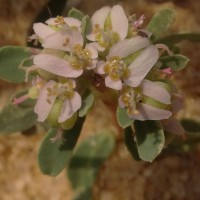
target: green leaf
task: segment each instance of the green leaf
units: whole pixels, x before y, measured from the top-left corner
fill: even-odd
[[[53,143],[49,140],[55,136],[57,130],[55,129],[50,130],[42,142],[41,146],[40,147],[38,156],[39,166],[42,172],[45,174],[52,176],[56,176],[66,167],[70,160],[72,156],[72,152],[75,146],[80,134],[85,118],[78,118],[78,119],[74,127],[70,130],[68,130],[64,131],[64,140]]]
[[[90,90],[86,90],[83,94],[82,99],[82,104],[80,109],[79,110],[79,117],[82,117],[86,116],[92,107],[94,102],[94,96]]]
[[[136,134],[137,143],[138,151],[139,155],[142,160],[151,162],[159,155],[162,150],[164,146],[165,140],[164,136],[164,132],[160,124],[156,121],[134,121],[135,130]]]
[[[75,8],[73,8],[68,12],[68,16],[71,17],[75,18],[81,21],[84,16],[84,14],[79,10]]]
[[[23,60],[29,58],[31,54],[30,53],[28,50],[28,48],[22,47],[9,46],[5,46],[0,48],[0,79],[6,80],[6,81],[14,83],[19,83],[24,82],[25,78],[25,71],[18,68],[20,64],[21,64]]]
[[[92,199],[88,197],[93,194],[91,194],[91,189],[96,179],[97,173],[99,169],[103,163],[110,155],[113,150],[115,145],[115,141],[113,135],[108,133],[100,133],[102,134],[98,134],[91,136],[78,145],[71,160],[68,170],[68,176],[71,182],[72,186],[76,193],[76,200],[87,199]],[[87,198],[84,198],[83,194],[84,195],[85,195],[87,194]]]
[[[153,38],[154,40],[159,38],[165,34],[166,32],[171,26],[175,19],[175,11],[174,11],[170,9],[163,9],[165,10],[161,10],[157,13],[155,15],[150,22],[147,27],[147,30],[151,32],[153,34]]]
[[[12,105],[7,105],[0,113],[0,133],[3,134],[8,134],[26,130],[33,126],[36,122],[37,117],[33,110],[33,108],[27,107],[22,107],[14,105],[10,104]]]
[[[165,56],[160,58],[160,60],[162,63],[163,64],[161,68],[163,69],[169,67],[175,71],[178,71],[184,69],[187,65],[189,61],[190,60],[186,57],[182,55],[176,54],[175,54],[171,56]]]
[[[124,134],[124,141],[127,148],[130,153],[135,160],[141,160],[138,153],[136,142],[134,140],[133,132],[131,128],[132,127],[129,127],[125,129]]]
[[[131,127],[131,123],[132,125],[134,120],[129,118],[127,114],[127,112],[125,108],[120,108],[122,107],[118,106],[116,114],[117,116],[117,121],[120,126],[120,127],[125,128],[129,127],[130,125]]]
[[[200,33],[176,33],[178,34],[174,34],[169,36],[164,37],[154,41],[154,44],[163,43],[161,44],[172,45],[178,43],[185,40],[192,42],[200,42]]]
[[[190,119],[182,119],[181,122],[182,125],[186,131],[190,133],[191,132],[198,132],[199,134],[200,130],[200,122],[198,121],[197,121]]]
[[[82,19],[82,28],[81,32],[84,38],[84,41],[86,41],[86,35],[90,29],[91,25],[91,22],[89,16],[86,15],[86,17],[85,15]]]

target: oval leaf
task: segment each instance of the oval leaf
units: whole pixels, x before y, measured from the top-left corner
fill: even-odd
[[[68,12],[68,16],[74,18],[75,18],[81,21],[84,16],[84,14],[79,10],[75,8],[73,8]]]
[[[186,40],[192,42],[200,42],[200,33],[179,33],[175,34],[168,36],[162,38],[154,41],[154,44],[160,43],[168,45],[172,45],[180,42]]]
[[[14,105],[11,104],[11,105],[6,106],[0,113],[0,133],[5,134],[16,133],[14,132],[24,131],[32,127],[36,122],[37,117],[33,110],[33,108],[27,107],[22,107]]]
[[[30,53],[27,48],[23,47],[7,46],[0,48],[0,79],[6,80],[6,81],[14,83],[19,83],[24,82],[25,78],[25,71],[18,68],[20,64],[21,64],[23,60],[29,58],[31,54]]]
[[[117,121],[120,126],[120,127],[125,128],[126,128],[132,125],[134,121],[134,120],[129,118],[127,114],[127,112],[125,108],[120,108],[122,107],[118,106],[116,114],[117,116]]]
[[[153,34],[153,38],[154,40],[159,38],[164,34],[165,34],[168,29],[170,28],[173,23],[175,19],[175,11],[174,11],[170,9],[163,9],[165,10],[161,10],[157,13],[155,15],[150,22],[147,27],[147,30],[151,32]]]
[[[135,120],[134,123],[136,135],[138,151],[139,155],[142,160],[151,162],[159,155],[162,150],[164,146],[165,141],[164,132],[160,124],[156,121],[139,121]]]
[[[136,142],[134,140],[133,132],[131,128],[132,127],[129,127],[125,129],[124,134],[124,141],[127,148],[130,153],[135,160],[141,160],[138,153]]]
[[[190,60],[186,57],[182,55],[176,54],[175,54],[171,56],[165,56],[160,58],[161,63],[162,61],[162,65],[161,69],[167,68],[169,67],[175,71],[178,71],[184,69],[187,65],[189,61]]]
[[[72,186],[76,193],[76,200],[79,199],[84,199],[83,195],[87,194],[88,197],[89,195],[89,191],[91,196],[91,189],[96,179],[96,176],[99,169],[103,163],[110,155],[113,150],[115,145],[115,141],[113,136],[112,134],[104,133],[100,133],[102,134],[97,134],[90,137],[78,145],[71,160],[68,170],[68,176],[71,182]],[[87,198],[85,199],[89,199],[91,198]]]
[[[64,140],[53,143],[49,140],[54,137],[57,131],[58,130],[54,129],[50,130],[44,139],[40,147],[38,156],[39,166],[41,170],[43,173],[51,176],[55,176],[57,175],[66,167],[70,160],[72,155],[72,152],[75,146],[80,134],[85,118],[78,118],[78,119],[74,127],[70,130],[64,131]]]

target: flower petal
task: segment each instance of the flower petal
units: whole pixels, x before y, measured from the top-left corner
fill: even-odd
[[[158,50],[155,46],[151,45],[145,49],[130,65],[129,67],[130,71],[130,77],[129,75],[128,79],[124,80],[126,84],[132,87],[137,87],[141,82],[147,74],[151,69],[156,62],[157,62],[159,54]]]
[[[80,95],[76,92],[74,92],[74,94],[73,98],[69,99],[66,99],[64,103],[63,104],[58,121],[60,123],[65,121],[71,117],[81,106],[81,99]]]
[[[172,114],[172,113],[166,110],[160,109],[150,106],[146,104],[140,103],[137,104],[137,109],[139,113],[137,114],[135,114],[129,115],[130,118],[143,121],[148,120],[155,120],[168,119]]]
[[[98,52],[93,43],[88,43],[90,44],[86,44],[85,49],[89,50],[91,54],[91,59],[96,59],[98,56]]]
[[[48,92],[47,89],[49,88],[53,88],[56,83],[55,81],[51,80],[45,84],[41,89],[35,106],[34,108],[34,112],[38,115],[38,121],[42,122],[46,120],[51,109],[57,96],[48,96]],[[47,103],[47,99],[49,100]]]
[[[40,68],[52,73],[63,77],[72,78],[76,78],[80,76],[83,72],[83,70],[82,69],[78,70],[76,70],[71,67],[69,62],[63,59],[59,58],[58,57],[46,54],[38,54],[40,55],[36,55],[33,60],[34,64],[38,66]]]
[[[173,117],[170,118],[166,120],[164,120],[162,124],[163,124],[164,130],[169,132],[180,136],[184,136],[185,135],[185,131],[181,124],[178,120]]]
[[[109,59],[114,56],[119,56],[117,57],[123,58],[129,56],[129,55],[134,53],[139,50],[149,46],[150,44],[150,40],[147,38],[145,38],[140,36],[136,36],[130,39],[126,39],[119,42],[113,45],[109,52],[108,57],[107,55],[108,59]]]
[[[45,48],[50,48],[59,50],[70,51],[74,46],[79,45],[83,46],[83,38],[80,32],[76,31],[67,31],[61,30],[63,31],[56,32],[56,33],[51,35],[45,39],[42,45]],[[69,41],[69,43],[65,45],[67,38]]]
[[[111,76],[107,76],[105,79],[105,83],[106,87],[113,88],[111,89],[121,90],[122,86],[122,82],[119,78],[119,80],[114,80],[111,78],[109,77]]]
[[[157,83],[153,82],[149,80],[143,80],[141,85],[142,91],[143,94],[152,98],[156,100],[165,104],[169,104],[171,103],[170,99],[170,95],[168,91],[163,87]]]
[[[122,95],[121,95],[118,100],[119,105],[122,109],[123,107],[124,109],[125,105],[122,99]]]
[[[82,22],[77,19],[70,17],[65,17],[64,19],[65,23],[66,23],[71,27],[76,27],[80,28],[81,24],[81,23]],[[58,24],[54,21],[58,18],[52,18],[48,19],[45,23],[47,23],[49,25],[56,25]]]
[[[118,5],[114,6],[113,7],[111,10],[111,15],[112,29],[113,31],[119,34],[121,40],[122,40],[127,36],[128,30],[128,20],[124,11],[122,7]]]
[[[96,73],[101,74],[105,74],[104,67],[105,66],[105,62],[103,61],[99,61],[97,64],[96,70],[95,68]]]
[[[95,68],[96,68],[97,64],[97,60],[91,60],[91,64],[86,67],[86,69],[91,70]]]
[[[104,24],[106,19],[108,16],[111,9],[109,6],[106,6],[96,11],[93,15],[91,19],[92,24],[94,27],[97,23],[99,26],[99,27],[103,29],[104,28]]]
[[[55,33],[55,31],[53,29],[46,25],[42,23],[34,23],[33,25],[33,29],[35,33],[40,37],[38,38],[44,39],[50,35]]]

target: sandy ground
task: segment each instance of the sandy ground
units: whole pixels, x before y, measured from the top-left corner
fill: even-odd
[[[87,135],[106,128],[113,132],[117,137],[117,146],[111,157],[105,162],[100,171],[95,185],[93,191],[93,200],[193,200],[200,199],[200,147],[181,153],[173,152],[167,155],[163,155],[151,164],[144,162],[137,162],[132,159],[126,149],[121,139],[120,133],[112,124],[112,115],[101,102],[97,102],[96,108],[90,115],[84,128],[82,138],[86,137]],[[28,136],[17,133],[12,135],[0,136],[0,200],[71,200],[73,193],[69,182],[66,178],[65,172],[54,178],[43,175],[39,170],[37,162],[37,154],[39,145],[44,135],[40,130],[38,133]],[[25,45],[26,32],[35,16],[38,11],[45,2],[40,0],[35,1],[27,0],[0,0],[0,22],[1,26],[0,35],[0,46],[7,45]],[[168,7],[176,9],[177,13],[177,20],[173,27],[172,32],[179,30],[183,32],[194,31],[200,31],[200,16],[198,12],[200,8],[200,4],[196,1],[182,0],[167,1],[157,0],[146,1],[138,0],[133,1],[127,0],[121,2],[128,13],[134,12],[139,15],[145,13],[148,19],[152,16],[155,11],[161,8]],[[181,44],[183,48],[183,53],[189,56],[191,60],[189,66],[175,77],[186,99],[186,107],[181,113],[183,116],[195,119],[199,119],[200,114],[199,103],[200,87],[198,87],[200,83],[199,74],[200,69],[199,64],[200,45],[187,43]],[[96,1],[92,4],[87,0],[80,1],[71,1],[71,4],[77,3],[78,8],[90,14],[96,9],[106,4],[105,1]],[[1,96],[0,101],[0,107],[5,104],[8,96],[21,87],[6,83],[1,80],[0,85]],[[110,0],[106,2],[113,5],[116,1]]]

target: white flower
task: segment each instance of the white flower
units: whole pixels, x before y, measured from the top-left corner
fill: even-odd
[[[63,122],[70,118],[81,106],[81,98],[79,94],[73,90],[76,86],[75,81],[70,79],[66,80],[65,80],[58,82],[58,83],[52,80],[51,80],[44,85],[41,89],[34,109],[35,112],[38,116],[38,121],[42,122],[46,120],[51,109],[54,103],[58,98],[64,101],[63,102],[63,103],[58,120],[59,123]]]
[[[117,90],[121,90],[122,86],[122,81],[126,83],[126,85],[133,87],[137,87],[141,82],[153,66],[158,60],[158,51],[156,47],[150,44],[150,39],[139,36],[137,36],[130,39],[126,39],[115,44],[110,50],[107,56],[107,62],[101,61],[97,64],[97,70],[96,68],[97,73],[102,74],[106,74],[105,81],[106,86]],[[136,59],[131,59],[130,65],[125,62],[125,58],[137,52],[142,49],[144,49],[139,55]]]
[[[126,86],[123,88],[121,96],[120,96],[118,101],[120,107],[125,108],[127,109],[127,113],[130,118],[143,121],[146,120],[155,120],[168,119],[172,114],[171,112],[160,107],[162,106],[166,106],[170,104],[170,95],[165,88],[158,84],[158,83],[150,81],[151,80],[143,80],[139,87],[138,88],[134,88]],[[150,99],[151,104],[150,104],[146,101]],[[152,103],[156,105],[151,105]]]
[[[97,49],[102,51],[109,46],[117,42],[126,38],[128,31],[128,20],[122,7],[118,5],[116,5],[111,8],[108,6],[106,6],[100,9],[95,12],[91,19],[92,26],[91,31],[87,36],[87,38],[91,41],[96,42],[96,45]]]

